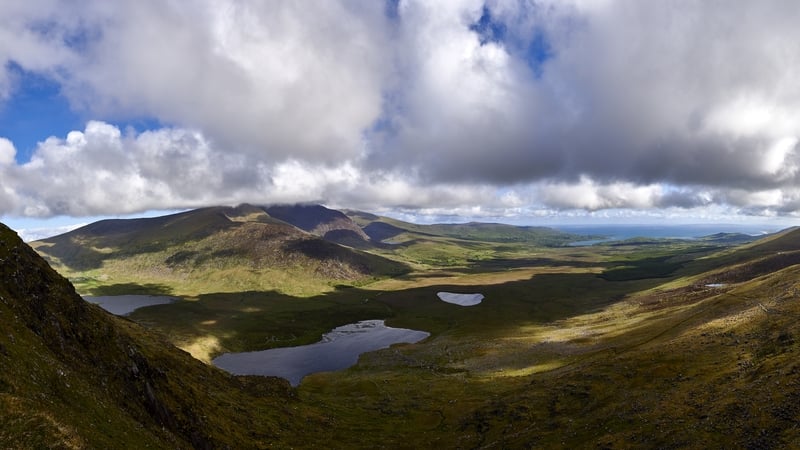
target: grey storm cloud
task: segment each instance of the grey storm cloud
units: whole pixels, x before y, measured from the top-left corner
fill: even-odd
[[[0,141],[0,209],[23,215],[92,214],[242,201],[293,201],[322,199],[347,206],[393,206],[499,212],[531,207],[595,210],[609,208],[701,208],[716,204],[789,213],[797,212],[800,122],[800,26],[800,8],[794,1],[584,0],[332,1],[318,2],[200,1],[196,2],[128,1],[9,0],[0,21],[0,102],[15,93],[9,62],[57,81],[72,107],[95,119],[82,130],[42,142],[31,162],[20,166],[3,158],[14,150]],[[121,130],[108,123],[149,116],[170,126],[144,132]]]
[[[573,179],[582,174],[601,180],[629,180],[641,183],[663,182],[763,188],[796,183],[796,144],[780,153],[774,147],[797,136],[800,86],[793,81],[800,67],[800,52],[794,51],[800,8],[790,2],[630,2],[596,2],[611,6],[559,9],[557,3],[539,2],[541,6],[514,12],[540,11],[525,26],[539,27],[549,40],[553,55],[541,63],[541,76],[497,43],[482,44],[466,26],[477,17],[426,15],[424,32],[417,27],[406,31],[422,44],[411,46],[410,81],[401,87],[404,101],[392,117],[397,127],[388,141],[393,163],[418,166],[431,179],[510,181],[526,181],[546,178]],[[381,147],[373,159],[380,165],[387,159]],[[452,44],[444,49],[437,44],[441,40]]]

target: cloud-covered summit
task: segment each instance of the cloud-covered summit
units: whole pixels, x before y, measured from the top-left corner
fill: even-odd
[[[33,74],[56,82],[74,110],[89,120],[85,128],[62,136],[44,136],[29,161],[18,158],[11,131],[0,132],[0,213],[43,216],[108,214],[236,202],[321,201],[345,206],[502,215],[564,210],[671,209],[708,214],[795,215],[800,209],[799,177],[800,97],[799,7],[793,1],[585,1],[579,0],[329,1],[311,4],[289,1],[203,1],[193,2],[119,1],[11,0],[0,17],[0,102],[12,103],[20,78]],[[147,117],[166,126],[138,131],[114,124]]]

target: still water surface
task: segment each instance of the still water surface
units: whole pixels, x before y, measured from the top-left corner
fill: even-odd
[[[340,370],[356,364],[360,354],[388,347],[397,343],[415,343],[427,338],[430,334],[426,332],[408,329],[387,327],[382,320],[368,320],[335,328],[328,333],[324,334],[321,341],[311,345],[270,349],[262,351],[223,354],[212,361],[217,367],[236,375],[256,375],[281,377],[287,379],[293,386],[297,386],[305,375],[318,372]]]
[[[84,300],[96,304],[107,311],[113,314],[123,316],[131,313],[135,310],[142,307],[165,304],[171,303],[179,299],[175,297],[150,295],[116,295],[114,296],[83,296]]]

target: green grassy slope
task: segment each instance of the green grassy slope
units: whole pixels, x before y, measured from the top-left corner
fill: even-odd
[[[291,419],[293,398],[287,383],[272,379],[236,379],[199,362],[131,322],[116,318],[82,300],[67,281],[57,274],[10,230],[0,224],[0,446],[10,448],[268,448],[278,437],[284,421]],[[284,443],[292,439],[283,435]]]
[[[181,403],[185,390],[200,383],[189,361],[177,362],[145,344],[154,367],[190,372],[183,388],[173,379],[176,409],[218,414],[205,437],[218,440],[216,429],[240,420],[256,435],[237,434],[223,441],[235,448],[268,444],[278,447],[389,448],[788,448],[800,445],[796,424],[800,418],[800,301],[800,232],[791,230],[742,247],[725,247],[720,240],[691,242],[653,241],[583,248],[548,248],[520,242],[480,241],[404,230],[394,245],[373,250],[413,265],[416,271],[365,285],[338,286],[317,295],[294,295],[266,289],[243,292],[204,291],[183,302],[140,309],[129,318],[181,345],[206,345],[205,355],[309,343],[334,326],[369,318],[385,318],[389,325],[427,330],[432,336],[418,344],[396,346],[361,356],[359,364],[347,370],[309,375],[296,390],[281,391],[280,384],[235,381],[208,368],[211,403],[201,396],[195,405]],[[87,424],[58,411],[64,406],[27,400],[40,414],[56,417],[54,430],[77,430],[61,442],[77,437]],[[437,291],[485,294],[484,303],[466,309],[437,300]],[[34,386],[17,384],[17,398],[36,398]],[[53,360],[35,360],[24,370],[53,366]],[[181,443],[191,442],[181,428],[169,429]],[[116,320],[138,333],[146,332],[128,321]],[[357,217],[362,226],[377,220],[364,215]],[[11,414],[0,418],[11,423],[24,407]],[[13,378],[1,378],[0,392]]]
[[[420,344],[398,346],[361,356],[359,365],[343,371],[310,375],[297,390],[302,405],[319,408],[335,427],[307,431],[309,440],[328,439],[343,448],[531,448],[728,448],[733,447],[780,448],[800,444],[794,425],[800,416],[795,400],[800,397],[800,324],[800,305],[795,300],[800,290],[800,269],[792,258],[772,259],[779,249],[791,249],[800,243],[795,234],[736,249],[689,243],[583,249],[561,249],[536,259],[519,259],[519,265],[503,271],[427,271],[361,288],[342,289],[309,299],[280,299],[265,293],[248,293],[234,319],[224,311],[235,299],[205,298],[193,324],[181,319],[181,333],[229,335],[220,341],[230,350],[292,344],[326,330],[325,318],[334,310],[343,314],[337,320],[359,317],[387,318],[389,325],[427,330],[433,335]],[[436,300],[436,291],[480,292],[487,296],[483,304],[465,309]],[[171,305],[138,311],[133,318],[166,330],[172,326]],[[723,287],[706,286],[719,275],[750,263],[755,269],[740,272]],[[265,324],[257,332],[244,323]],[[269,323],[268,317],[280,317],[280,323]]]
[[[381,241],[393,238],[404,233],[425,237],[438,236],[470,241],[509,243],[522,243],[539,246],[560,246],[568,243],[586,238],[546,227],[521,226],[493,223],[436,224],[430,225],[414,224],[386,217],[382,217],[359,211],[346,211],[350,218],[361,226],[369,237],[376,241]]]
[[[170,291],[177,294],[195,294],[203,292],[229,292],[245,290],[275,290],[296,295],[307,295],[331,290],[334,284],[361,283],[383,276],[402,273],[407,270],[403,265],[381,257],[332,243],[271,217],[261,208],[244,205],[236,208],[214,207],[151,219],[101,221],[60,236],[33,243],[34,247],[84,292],[107,293],[121,292],[139,284],[139,291]]]
[[[640,277],[624,280],[609,280],[596,276],[602,268],[573,268],[556,273],[541,273],[514,281],[471,277],[452,284],[383,293],[379,300],[392,307],[395,315],[390,324],[428,329],[434,335],[423,344],[369,354],[357,367],[343,372],[313,375],[300,386],[301,399],[323,405],[345,430],[361,426],[358,421],[372,414],[372,429],[386,446],[464,448],[793,448],[800,444],[796,424],[800,417],[800,322],[800,266],[786,258],[758,270],[740,273],[736,280],[721,288],[706,286],[705,281],[733,266],[715,265],[710,272],[692,262],[700,258],[758,263],[768,250],[790,249],[800,243],[792,233],[784,237],[736,250],[684,256],[680,249],[671,256],[682,261],[670,276]],[[473,308],[454,308],[431,300],[439,289],[461,292],[484,292],[486,303]],[[334,438],[365,446],[366,437],[356,438],[342,430]],[[640,254],[641,266],[657,266],[652,255]],[[343,406],[357,404],[358,410]]]

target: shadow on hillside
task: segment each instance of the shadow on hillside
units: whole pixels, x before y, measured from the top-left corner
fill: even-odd
[[[591,273],[536,274],[529,279],[496,284],[456,285],[445,284],[394,291],[373,291],[356,287],[338,287],[330,293],[308,298],[290,296],[275,291],[203,294],[192,300],[134,312],[131,319],[142,322],[184,342],[196,342],[212,339],[220,344],[214,353],[252,351],[276,347],[304,345],[319,341],[323,334],[338,326],[370,319],[385,319],[390,326],[423,330],[433,334],[454,333],[489,337],[498,331],[534,323],[548,323],[601,310],[623,298],[626,294],[655,286],[664,281],[608,282]],[[485,297],[483,303],[468,308],[440,301],[436,294],[441,291],[460,293],[482,293]]]
[[[107,248],[106,251],[98,251],[90,245],[77,244],[66,240],[55,238],[51,240],[43,240],[44,245],[39,245],[34,249],[52,266],[57,266],[56,260],[62,265],[74,271],[87,271],[101,268],[106,260],[123,256],[130,256],[151,253],[156,253],[164,250],[166,244],[160,242],[143,244],[129,245],[124,251]]]
[[[63,265],[71,270],[78,271],[86,271],[100,268],[104,260],[108,255],[95,250],[87,246],[76,245],[59,240],[43,240],[43,245],[39,245],[34,249],[52,266]]]
[[[130,294],[135,295],[169,295],[173,293],[173,289],[170,287],[162,284],[150,283],[141,284],[133,283],[120,283],[118,284],[99,286],[88,289],[92,295],[99,296],[122,295]]]
[[[207,341],[219,342],[219,352],[233,352],[259,350],[275,347],[303,345],[319,341],[321,335],[340,325],[364,320],[390,317],[394,314],[386,305],[371,300],[368,293],[355,288],[336,291],[334,295],[309,298],[295,297],[274,291],[202,294],[187,301],[177,302],[157,308],[137,310],[129,317],[176,338],[183,343]]]
[[[289,241],[284,244],[284,251],[288,254],[299,253],[309,258],[323,262],[333,262],[346,265],[355,272],[363,274],[384,275],[394,275],[411,272],[411,268],[407,264],[391,260],[382,256],[355,250],[321,239],[298,239]],[[331,278],[342,278],[335,276]]]
[[[482,260],[467,260],[472,266],[468,271],[502,270],[533,267],[572,267],[579,268],[602,267],[609,267],[614,265],[614,263],[593,261],[581,261],[560,259],[546,258],[523,258],[519,259],[501,258]]]

